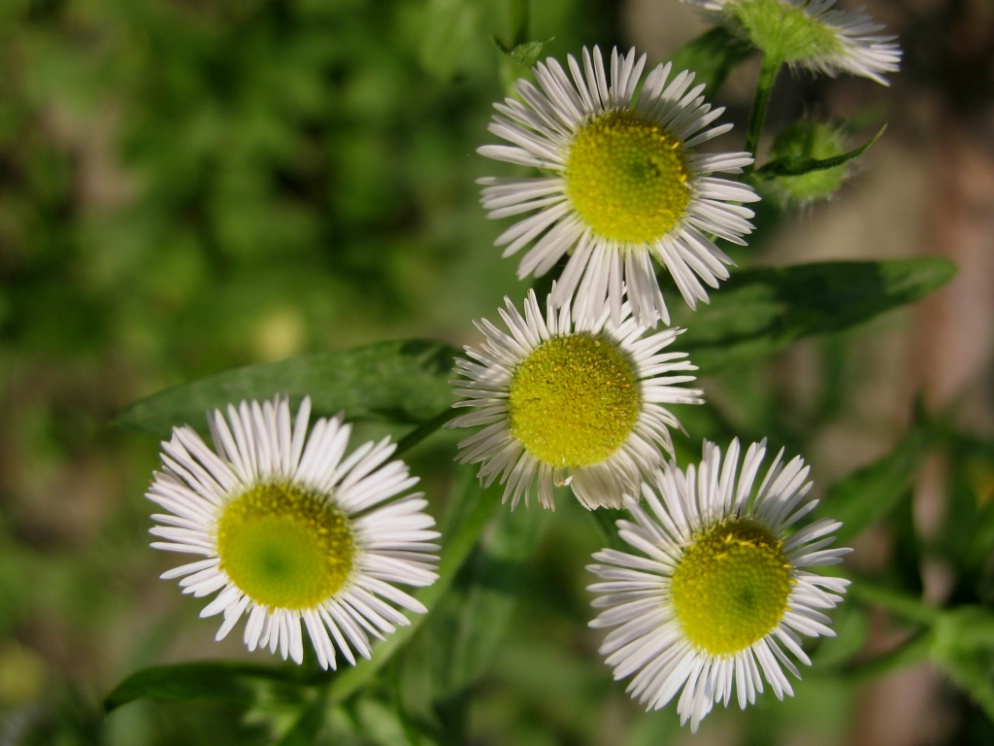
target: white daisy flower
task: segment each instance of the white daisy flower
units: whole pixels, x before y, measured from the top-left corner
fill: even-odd
[[[635,322],[653,325],[661,318],[669,324],[669,315],[655,275],[652,258],[666,267],[689,306],[708,299],[704,285],[715,287],[728,276],[729,257],[715,245],[714,236],[742,245],[754,212],[738,204],[760,199],[748,185],[710,175],[740,172],[754,160],[745,152],[704,155],[694,151],[701,144],[729,130],[732,125],[710,126],[724,111],[704,103],[703,84],[692,87],[693,73],[685,71],[671,77],[672,65],[658,65],[646,78],[640,94],[636,95],[647,57],[613,51],[608,75],[599,48],[582,51],[582,65],[569,55],[569,76],[553,58],[533,68],[538,86],[523,80],[515,84],[522,101],[509,98],[495,105],[497,112],[488,130],[510,144],[481,146],[477,152],[489,158],[538,168],[545,175],[531,178],[483,178],[482,202],[491,219],[527,214],[496,239],[507,257],[530,245],[519,266],[518,277],[545,275],[564,254],[570,256],[552,298],[556,308],[574,302],[574,317],[598,317],[606,301],[618,325],[625,286]]]
[[[685,2],[722,15],[731,26],[747,36],[754,46],[790,65],[805,68],[831,76],[841,72],[868,78],[884,85],[889,85],[883,73],[898,72],[902,53],[894,35],[879,35],[885,25],[876,23],[862,11],[846,11],[835,8],[836,0],[682,0]]]
[[[644,485],[642,492],[647,508],[630,498],[625,504],[636,522],[618,521],[620,535],[638,554],[605,549],[593,555],[600,564],[587,567],[604,580],[589,587],[597,595],[592,605],[602,610],[590,626],[611,629],[600,649],[618,680],[634,674],[627,691],[648,709],[660,709],[679,693],[677,708],[683,724],[689,719],[693,732],[715,703],[728,704],[735,688],[741,709],[755,701],[765,679],[778,698],[794,694],[783,669],[800,676],[788,654],[810,666],[799,637],[833,636],[829,618],[819,611],[837,606],[849,580],[812,574],[807,568],[839,563],[849,548],[826,549],[840,523],[822,518],[799,529],[798,522],[814,508],[818,501],[802,502],[810,487],[809,469],[798,456],[785,465],[779,453],[756,491],[753,486],[765,455],[765,441],[749,446],[740,472],[738,440],[730,446],[723,466],[720,449],[706,441],[699,472],[692,465],[684,472],[671,464],[655,475],[655,489]]]
[[[606,308],[596,320],[572,321],[569,306],[556,311],[550,297],[544,316],[532,289],[525,300],[523,317],[509,299],[499,312],[508,329],[507,333],[485,320],[475,324],[487,339],[479,348],[465,347],[469,359],[456,359],[456,372],[469,380],[453,380],[456,394],[466,398],[453,406],[475,409],[448,422],[451,427],[486,426],[479,432],[459,442],[461,463],[481,463],[479,478],[488,486],[497,478],[506,486],[503,499],[515,507],[523,496],[526,505],[536,482],[540,506],[554,510],[553,487],[569,484],[584,507],[620,507],[623,494],[639,490],[642,472],[650,473],[664,461],[660,447],[672,454],[671,428],[680,428],[678,421],[663,404],[702,404],[702,391],[679,386],[694,380],[686,353],[662,351],[684,330],[672,329],[643,336],[647,329],[631,320],[627,303],[623,305],[621,324],[612,323]]]
[[[146,496],[170,512],[153,516],[152,534],[162,539],[152,547],[205,557],[162,574],[163,579],[179,578],[184,592],[200,597],[221,591],[201,612],[201,617],[224,614],[217,640],[224,638],[244,614],[248,617],[243,638],[249,650],[266,647],[299,663],[303,660],[302,621],[322,668],[336,668],[336,649],[353,666],[356,654],[370,658],[370,636],[379,639],[410,622],[396,607],[423,614],[426,607],[394,585],[427,586],[436,580],[437,538],[421,492],[398,497],[418,482],[401,460],[387,461],[397,446],[388,439],[366,443],[343,459],[352,429],[338,417],[317,420],[308,437],[310,398],[304,398],[292,425],[288,399],[276,397],[274,401],[243,403],[208,415],[213,451],[190,426],[175,428],[169,441],[162,444],[162,471],[157,472]]]

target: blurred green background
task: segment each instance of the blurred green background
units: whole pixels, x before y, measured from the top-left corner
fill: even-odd
[[[3,0],[0,4],[0,583],[0,744],[266,744],[294,711],[276,690],[250,711],[215,703],[134,703],[103,718],[100,701],[117,682],[142,665],[246,655],[237,632],[219,646],[212,641],[217,624],[196,619],[201,606],[156,577],[173,562],[147,548],[150,506],[142,496],[157,462],[157,441],[111,425],[121,408],[141,397],[236,366],[396,338],[429,337],[460,344],[476,340],[470,321],[492,313],[506,293],[519,298],[524,288],[492,242],[503,226],[485,220],[473,180],[496,169],[478,157],[493,103],[520,69],[499,54],[491,36],[510,46],[522,33],[513,14],[528,3],[459,0]],[[647,744],[678,737],[674,709],[644,716],[598,660],[582,566],[602,540],[588,517],[568,500],[552,518],[535,510],[500,516],[493,552],[518,558],[481,598],[456,592],[416,638],[394,677],[338,713],[321,743],[417,743],[396,713],[397,696],[417,714],[438,642],[458,636],[460,613],[493,614],[493,640],[470,689],[453,689],[451,704],[432,713],[478,744]],[[714,410],[683,419],[694,436],[682,445],[696,454],[700,436],[765,436],[805,453],[820,478],[835,479],[890,447],[906,425],[912,397],[929,376],[893,385],[893,373],[872,350],[899,358],[919,342],[907,314],[888,317],[860,336],[812,343],[774,361],[706,383]],[[789,220],[767,208],[753,256],[768,263],[914,254],[908,239],[907,152],[917,152],[961,102],[949,81],[968,77],[926,55],[908,65],[911,82],[883,92],[868,82],[789,80],[777,111],[785,122],[803,110],[843,117],[872,103],[871,121],[891,121],[895,145],[874,147],[894,200],[876,203],[873,177],[867,175],[869,203],[843,191],[837,202],[855,201],[885,228],[852,228],[843,212],[829,213],[844,231],[826,238],[812,208]],[[551,40],[545,52],[562,59],[585,44],[641,44],[655,63],[705,27],[678,2],[533,2],[525,39]],[[858,688],[808,671],[790,704],[764,698],[749,719],[719,711],[704,725],[703,743],[859,743]],[[925,700],[942,723],[920,743],[958,742],[992,732],[963,699],[947,693],[940,708],[934,686]],[[448,491],[454,438],[444,434],[412,456],[431,497]],[[988,440],[981,440],[956,473],[962,500],[988,498],[994,481]],[[960,3],[920,3],[922,16],[883,15],[905,23],[910,54],[949,47],[915,35]],[[989,427],[988,357],[982,359],[961,397],[984,391],[977,425]],[[749,104],[749,76],[724,91],[731,117],[741,119]],[[866,619],[842,609],[837,626],[860,645]],[[541,550],[522,564],[521,555],[542,536]],[[881,379],[890,408],[878,411]]]

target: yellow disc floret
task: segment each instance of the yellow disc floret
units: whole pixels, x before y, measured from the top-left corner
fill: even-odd
[[[221,568],[236,586],[257,604],[274,609],[311,609],[340,590],[351,574],[356,554],[356,543],[346,515],[318,495],[293,485],[273,483],[255,486],[226,505],[218,522],[217,545]]]
[[[575,210],[597,236],[625,243],[643,243],[657,239],[668,233],[686,213],[692,195],[681,141],[667,134],[659,125],[641,120],[631,111],[614,109],[589,121],[577,132],[568,156],[565,172],[566,191]]]
[[[510,429],[532,456],[548,465],[565,468],[591,466],[608,458],[623,445],[637,422],[642,405],[639,383],[633,365],[613,341],[604,336],[579,333],[573,335],[554,338],[540,345],[517,367],[510,386],[509,397]]]
[[[783,542],[757,523],[748,519],[733,519],[717,525],[695,538],[677,565],[672,580],[672,596],[676,615],[686,637],[699,649],[716,656],[734,655],[748,648],[773,630],[783,617],[792,585],[791,566],[782,548]]]

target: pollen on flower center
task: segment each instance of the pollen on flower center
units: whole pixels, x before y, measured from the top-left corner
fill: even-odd
[[[569,153],[565,170],[566,191],[575,210],[598,236],[627,243],[642,243],[656,239],[669,232],[685,214],[692,197],[681,141],[667,134],[659,125],[641,120],[629,110],[614,110],[592,119],[577,132]]]
[[[609,457],[622,446],[637,422],[642,404],[639,384],[633,365],[612,340],[600,335],[580,333],[551,339],[537,347],[516,369],[509,391],[509,418],[511,431],[536,459],[555,467],[581,467],[599,463]]]
[[[789,562],[782,548],[783,542],[757,523],[748,519],[732,519],[713,527],[695,539],[678,563],[672,578],[672,596],[676,615],[688,640],[698,648],[712,655],[733,655],[746,649],[774,629],[787,609],[787,601],[793,582]]]
[[[238,588],[257,604],[274,609],[310,609],[339,591],[350,576],[355,558],[356,543],[346,515],[315,494],[293,485],[273,483],[255,486],[226,505],[218,522],[217,545],[221,568]]]

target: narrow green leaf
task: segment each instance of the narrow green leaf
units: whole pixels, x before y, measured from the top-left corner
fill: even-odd
[[[315,412],[329,416],[344,410],[349,421],[381,420],[418,425],[451,406],[453,395],[447,381],[452,377],[453,359],[460,351],[443,343],[420,340],[384,342],[340,352],[321,353],[234,369],[193,383],[172,388],[131,405],[117,418],[117,424],[165,437],[174,425],[188,424],[201,429],[207,411],[244,400],[270,398],[277,394],[286,394],[296,400],[310,394]]]
[[[776,268],[758,268],[735,273],[711,297],[711,303],[698,306],[694,312],[682,304],[674,306],[673,325],[687,327],[687,332],[678,339],[678,348],[689,353],[704,375],[727,367],[775,353],[796,340],[808,336],[838,332],[867,321],[887,311],[918,300],[948,282],[955,274],[955,264],[935,257],[883,261],[817,263]]]
[[[908,495],[919,466],[926,452],[928,439],[924,429],[916,426],[911,428],[898,445],[889,453],[868,466],[853,473],[833,486],[818,506],[818,515],[841,521],[842,525],[836,533],[838,545],[845,546],[864,529],[889,514],[899,500]]]
[[[862,145],[846,153],[831,158],[819,159],[796,155],[789,156],[770,161],[762,167],[753,172],[754,177],[761,179],[769,179],[786,176],[799,176],[815,171],[831,169],[845,164],[859,156],[878,140],[888,128],[884,125],[872,138]]]
[[[104,701],[104,710],[108,713],[125,704],[144,697],[170,701],[184,701],[202,699],[221,701],[231,704],[247,706],[256,700],[260,684],[264,682],[275,682],[297,684],[306,683],[296,669],[270,667],[223,661],[208,661],[150,667],[135,672],[114,688]]]
[[[717,27],[696,38],[681,48],[669,58],[674,67],[674,71],[690,70],[695,73],[694,83],[705,83],[709,95],[713,95],[715,91],[735,68],[755,52],[748,43],[721,27]]]

